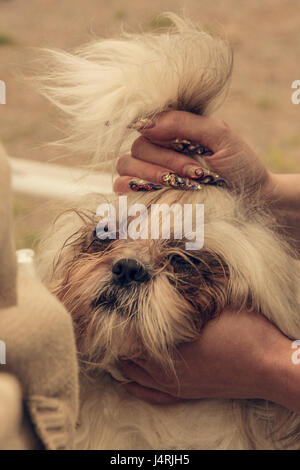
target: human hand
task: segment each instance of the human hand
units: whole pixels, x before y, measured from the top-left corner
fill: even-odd
[[[121,367],[125,376],[132,381],[123,385],[129,392],[143,400],[158,404],[170,404],[187,399],[216,398],[258,398],[271,400],[299,413],[300,411],[300,372],[291,360],[291,342],[260,314],[227,310],[223,312],[221,316],[207,324],[196,342],[180,345],[175,355],[174,364],[177,377],[172,373],[168,373],[150,359],[131,362],[127,361],[121,363]]]
[[[245,190],[249,193],[258,191],[269,192],[269,187],[272,181],[271,174],[265,167],[252,149],[236,134],[230,128],[224,121],[214,118],[200,116],[181,111],[170,111],[162,113],[155,119],[153,127],[147,127],[143,121],[139,130],[142,135],[134,143],[131,150],[131,155],[124,155],[119,158],[117,165],[117,170],[120,176],[115,182],[114,186],[115,192],[124,193],[130,190],[129,182],[137,178],[161,185],[165,185],[163,178],[166,173],[172,172],[192,180],[197,180],[198,176],[194,171],[200,168],[201,174],[201,165],[192,157],[178,152],[178,143],[174,142],[176,138],[189,140],[202,146],[211,151],[203,154],[204,159],[211,169],[220,174],[227,182],[231,188]]]
[[[212,175],[213,182],[218,182],[223,177],[230,188],[239,192],[243,192],[249,196],[255,194],[267,202],[275,217],[279,227],[283,234],[300,254],[299,230],[300,224],[299,208],[300,198],[300,175],[280,175],[272,173],[266,168],[256,154],[224,121],[214,118],[200,116],[181,111],[170,111],[159,114],[151,127],[143,119],[137,127],[142,135],[134,142],[131,151],[131,155],[122,155],[117,162],[117,170],[120,176],[115,180],[114,189],[117,193],[125,193],[133,189],[143,189],[145,182],[152,182],[146,187],[156,191],[165,186],[174,186],[174,174],[176,186],[184,189],[195,188],[208,176],[201,166],[193,157],[178,152],[178,143],[176,139],[189,139],[194,147],[199,144],[204,153],[201,155],[210,169],[221,176]],[[166,178],[171,172],[173,179]],[[185,178],[178,179],[178,175]],[[184,151],[189,147],[185,145]],[[205,153],[207,149],[211,151]]]

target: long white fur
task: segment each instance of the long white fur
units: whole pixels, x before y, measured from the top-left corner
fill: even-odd
[[[232,54],[228,43],[223,39],[201,30],[189,21],[185,21],[173,13],[164,15],[174,23],[174,27],[163,33],[126,34],[120,39],[103,39],[90,44],[80,49],[74,54],[56,51],[46,51],[47,68],[45,74],[38,77],[42,93],[65,113],[69,123],[68,134],[63,143],[69,145],[75,151],[94,156],[94,163],[107,159],[117,158],[120,150],[128,150],[128,144],[137,133],[127,127],[139,117],[151,116],[168,109],[180,109],[202,114],[210,113],[219,103],[226,91],[232,66]]]
[[[226,90],[232,63],[231,53],[226,41],[201,31],[190,22],[169,14],[176,27],[162,34],[126,35],[120,39],[98,41],[83,48],[74,55],[61,52],[51,52],[52,61],[46,74],[41,80],[43,93],[68,116],[70,127],[65,143],[77,151],[93,155],[96,163],[108,158],[116,158],[121,147],[126,148],[136,133],[127,127],[137,118],[154,115],[163,110],[181,109],[207,115],[216,106]],[[81,421],[77,436],[77,448],[118,449],[151,448],[184,449],[196,448],[211,449],[298,447],[300,417],[274,404],[241,400],[205,400],[163,407],[146,404],[128,395],[105,373],[97,384],[83,380]],[[203,191],[178,193],[168,190],[161,192],[161,202],[205,203],[205,245],[224,259],[230,268],[230,297],[232,301],[245,302],[250,291],[254,308],[260,310],[290,337],[298,337],[300,333],[300,321],[299,270],[286,244],[269,223],[269,217],[243,201],[243,195],[238,196],[218,188],[207,188]],[[64,243],[80,227],[81,221],[70,213],[58,225],[42,246],[41,270],[49,274],[53,261]],[[74,257],[71,247],[63,253],[60,270]],[[97,196],[86,203],[85,208],[95,211]],[[268,429],[274,429],[274,424],[280,428],[274,436],[268,436]],[[152,195],[137,195],[141,202],[151,199]],[[287,434],[291,437],[280,441]]]

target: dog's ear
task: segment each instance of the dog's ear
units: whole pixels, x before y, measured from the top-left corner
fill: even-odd
[[[153,116],[162,111],[173,109],[184,110],[199,114],[207,114],[218,105],[226,90],[232,67],[232,54],[227,42],[221,37],[200,29],[189,20],[185,20],[172,13],[167,13],[166,18],[174,25],[167,30],[159,33],[149,32],[142,34],[125,34],[119,39],[108,39],[96,41],[72,54],[54,51],[46,51],[46,70],[44,75],[38,78],[41,92],[68,116],[70,123],[66,139],[62,141],[76,151],[94,156],[96,163],[105,159],[116,159],[121,151],[127,152],[132,141],[137,135],[135,130],[128,127],[140,117]]]

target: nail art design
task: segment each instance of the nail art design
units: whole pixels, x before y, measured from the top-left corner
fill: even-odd
[[[144,118],[140,118],[129,125],[128,128],[138,130],[149,129],[153,127],[154,127],[155,124],[153,119],[151,119],[146,117]]]
[[[201,190],[202,188],[200,184],[198,182],[189,180],[189,179],[172,172],[171,172],[164,174],[161,178],[162,183],[169,186],[173,188],[185,190]]]
[[[175,151],[189,155],[198,154],[196,155],[205,156],[209,156],[214,155],[212,151],[206,147],[195,142],[191,141],[187,139],[181,139],[177,138],[171,142],[171,146]]]
[[[128,182],[129,187],[132,191],[139,192],[143,191],[144,192],[151,192],[159,190],[164,188],[161,185],[143,180],[142,179],[140,180],[132,180]]]
[[[227,184],[224,178],[223,179],[220,175],[213,171],[200,167],[194,167],[188,171],[188,175],[190,178],[194,178],[200,183],[204,184],[208,184],[220,186],[226,186]]]

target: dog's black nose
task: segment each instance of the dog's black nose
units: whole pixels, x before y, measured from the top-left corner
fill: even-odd
[[[139,282],[144,282],[149,279],[149,275],[145,268],[134,259],[127,259],[125,258],[118,261],[112,266],[112,270],[113,276],[116,281],[122,285],[130,284],[132,281]]]

